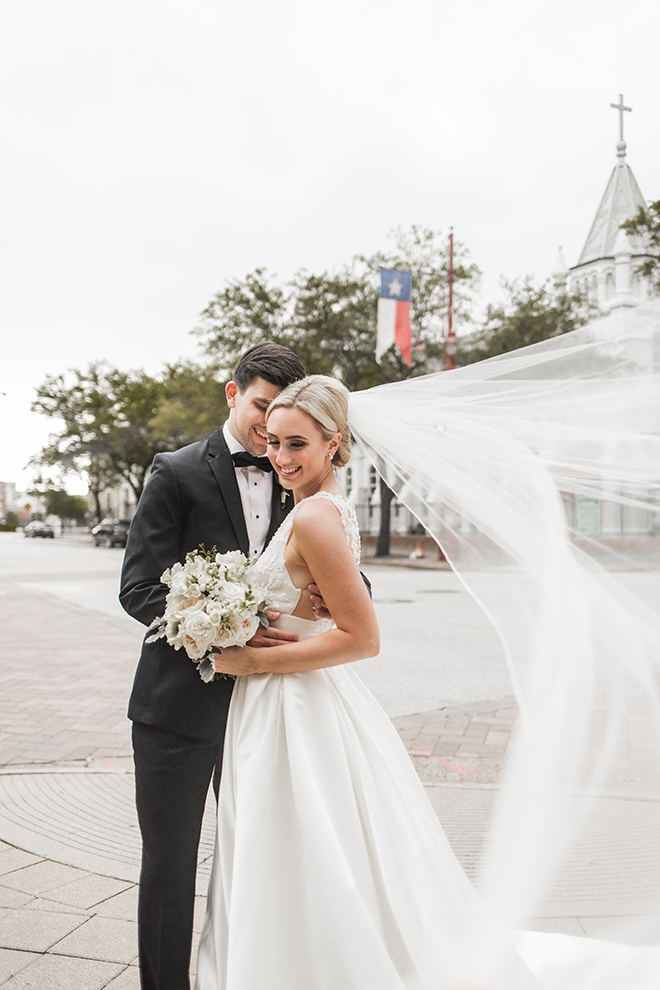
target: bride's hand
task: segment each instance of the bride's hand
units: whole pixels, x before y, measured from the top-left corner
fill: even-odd
[[[248,646],[244,647],[230,647],[223,650],[222,654],[213,654],[211,655],[215,671],[238,676],[255,673],[257,669],[256,659],[255,654],[259,654],[259,651]]]

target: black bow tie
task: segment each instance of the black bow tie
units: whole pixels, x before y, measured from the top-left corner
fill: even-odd
[[[265,472],[269,472],[273,470],[272,464],[267,456],[258,457],[253,455],[246,451],[240,451],[231,455],[235,467],[239,468],[253,466]]]

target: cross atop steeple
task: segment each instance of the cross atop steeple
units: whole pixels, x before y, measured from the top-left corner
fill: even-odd
[[[617,146],[617,156],[622,159],[625,158],[626,150],[626,144],[623,135],[623,112],[632,112],[632,108],[628,107],[623,104],[623,96],[621,93],[620,95],[618,104],[611,103],[610,106],[619,111],[619,142]]]

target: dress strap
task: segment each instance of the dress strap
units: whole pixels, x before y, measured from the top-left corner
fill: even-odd
[[[344,497],[327,491],[322,490],[305,499],[296,506],[290,516],[292,516],[298,507],[305,502],[320,498],[326,498],[333,502],[339,512],[346,534],[348,544],[358,564],[360,563],[361,551],[361,544],[357,519],[353,505]]]

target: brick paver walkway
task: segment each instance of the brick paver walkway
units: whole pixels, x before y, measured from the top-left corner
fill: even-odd
[[[11,580],[0,580],[0,609],[3,617],[0,623],[0,695],[0,766],[40,763],[67,763],[131,755],[129,727],[125,711],[141,637],[139,628],[96,612],[81,609],[61,599],[23,588]]]
[[[138,839],[130,799],[130,779],[121,776],[122,787],[109,786],[130,768],[130,735],[125,710],[142,633],[138,627],[0,578],[0,798],[10,792],[2,783],[12,780],[12,828],[27,838],[10,839],[0,831],[0,987],[7,990],[138,990],[135,912]],[[462,862],[471,874],[517,714],[512,699],[493,703],[404,716],[394,721]],[[103,818],[112,819],[118,840],[131,849],[123,868],[95,868],[90,857],[96,828],[110,855],[112,843],[104,833]],[[569,916],[548,921],[547,928],[577,934],[604,934],[603,919]],[[631,709],[626,760],[636,759],[644,747],[644,712]],[[52,782],[58,773],[59,787],[50,787],[48,835],[42,822],[43,841],[54,843],[52,855],[30,837],[39,826],[39,811],[48,781]],[[93,790],[97,817],[79,818],[79,850],[70,835],[57,846],[55,831],[68,829]],[[208,874],[208,858],[200,877],[196,931],[204,912],[204,879]],[[0,810],[0,821],[8,822],[8,806]],[[109,803],[103,815],[103,794]]]
[[[21,585],[40,576],[24,574],[19,581],[0,578],[0,656],[0,765],[6,775],[33,771],[127,769],[131,755],[130,725],[124,714],[141,638],[140,628]],[[0,985],[5,990],[101,990],[137,990],[138,984],[135,917],[137,890],[135,883],[62,863],[0,840]],[[451,776],[475,772],[463,764],[480,756],[500,762],[512,721],[512,711],[484,714],[435,713],[395,720],[412,757],[437,759],[437,771]],[[24,823],[33,829],[45,792],[38,789],[48,777],[35,774],[21,777],[23,790],[32,791],[32,802],[21,807]],[[196,930],[200,925],[206,898],[199,896]],[[69,826],[68,807],[61,807],[62,829]],[[49,797],[49,837],[53,827],[53,800]],[[135,865],[123,875],[134,874]]]

